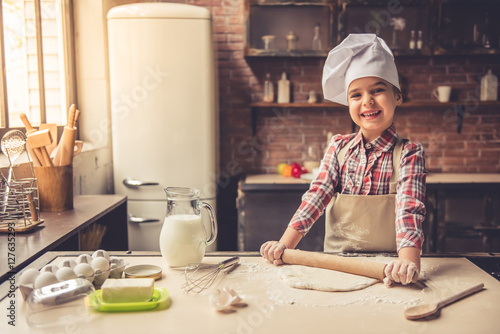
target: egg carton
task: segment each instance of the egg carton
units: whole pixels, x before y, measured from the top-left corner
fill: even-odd
[[[105,280],[109,278],[121,278],[124,270],[127,265],[124,259],[116,257],[112,257],[108,260],[102,256],[92,257],[87,254],[82,254],[78,259],[80,263],[77,263],[75,260],[67,259],[61,262],[60,266],[49,264],[45,266],[39,271],[33,268],[29,268],[21,275],[18,287],[25,301],[35,288],[35,282],[39,280],[37,288],[76,278],[83,278],[93,284],[96,289],[101,287]],[[93,274],[86,274],[82,271],[75,270],[80,264],[85,264],[89,266],[80,266],[83,268],[91,268]],[[96,260],[100,258],[105,259],[108,263],[108,269],[99,268],[99,262],[104,262],[104,260]],[[90,262],[96,261],[98,263],[93,263],[96,268],[90,267]],[[84,259],[79,258],[84,257]]]

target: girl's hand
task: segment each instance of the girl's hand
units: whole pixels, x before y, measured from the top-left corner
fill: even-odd
[[[413,262],[409,260],[392,260],[385,268],[384,273],[386,277],[383,279],[385,286],[389,287],[395,283],[400,283],[404,285],[411,283],[414,276],[419,271],[417,265]]]
[[[268,241],[263,244],[260,249],[260,254],[261,252],[262,257],[266,259],[273,264],[273,265],[278,266],[283,264],[281,257],[284,251],[287,247],[283,244],[277,241]]]

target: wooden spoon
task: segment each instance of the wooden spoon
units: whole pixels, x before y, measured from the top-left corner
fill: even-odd
[[[437,312],[441,308],[446,306],[460,299],[479,291],[484,287],[484,283],[480,283],[457,294],[451,296],[439,302],[415,306],[405,310],[404,314],[407,319],[412,320],[416,320],[433,314]]]

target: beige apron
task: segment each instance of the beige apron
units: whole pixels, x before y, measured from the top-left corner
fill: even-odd
[[[325,252],[396,252],[395,207],[396,188],[399,171],[399,163],[403,144],[403,140],[399,135],[393,151],[393,171],[390,181],[390,193],[383,195],[350,195],[335,193],[325,211],[326,219],[324,247]],[[340,150],[337,158],[340,165],[350,145],[350,141],[345,147]]]

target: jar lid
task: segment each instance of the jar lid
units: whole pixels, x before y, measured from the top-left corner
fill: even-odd
[[[162,270],[159,266],[144,264],[146,265],[136,265],[125,268],[124,273],[126,278],[153,278],[156,280],[158,280],[162,278]]]

